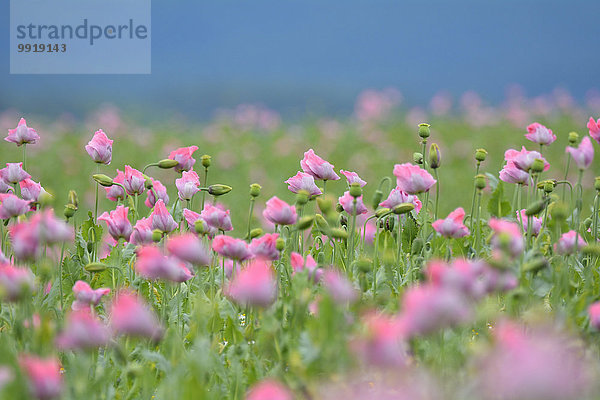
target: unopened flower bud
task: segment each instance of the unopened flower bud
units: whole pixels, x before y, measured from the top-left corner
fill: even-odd
[[[596,257],[600,256],[600,245],[596,244],[586,244],[582,249],[583,254],[588,255],[596,256]]]
[[[424,123],[420,123],[422,124],[419,124],[418,134],[421,138],[425,139],[429,137],[430,135],[430,124]]]
[[[315,217],[315,222],[320,231],[324,233],[328,232],[329,229],[329,225],[325,218],[320,214],[316,214]]]
[[[344,210],[341,204],[337,203],[339,204],[336,204],[336,212],[341,213],[344,211]]]
[[[369,260],[371,259],[364,257],[360,258],[354,262],[354,268],[355,266],[360,272],[364,273],[368,272],[372,270],[372,260]]]
[[[257,184],[258,183],[254,183],[250,185],[250,196],[253,197],[257,197],[260,195],[261,187],[262,189],[261,185]]]
[[[66,204],[64,210],[63,215],[68,219],[74,216],[77,210],[77,208],[72,204]]]
[[[284,238],[278,237],[276,241],[276,248],[278,251],[282,251],[285,247],[285,240],[283,239]]]
[[[323,196],[319,196],[317,199],[317,204],[321,212],[326,215],[330,213],[333,209],[334,200],[333,199],[330,195],[325,195]]]
[[[420,254],[423,247],[423,240],[420,238],[415,238],[412,243],[411,250],[411,254],[414,255]]]
[[[538,158],[534,160],[531,166],[531,170],[535,173],[539,173],[543,172],[544,168],[544,160]]]
[[[377,217],[378,218],[382,217],[383,215],[388,214],[391,210],[388,208],[383,207],[383,208],[378,209],[375,214]]]
[[[412,203],[401,203],[393,208],[392,210],[394,214],[399,215],[407,213],[413,210],[414,208],[414,204]]]
[[[555,181],[551,180],[547,180],[543,182],[543,189],[546,194],[552,193],[554,191],[555,185]]]
[[[372,207],[373,209],[377,209],[383,198],[383,193],[380,189],[376,190],[373,196],[372,203]]]
[[[385,219],[385,229],[390,232],[393,232],[394,230],[396,219],[391,217],[389,217]]]
[[[301,205],[303,205],[307,203],[309,198],[309,194],[308,192],[304,190],[299,190],[296,196],[296,204]]]
[[[414,152],[413,155],[413,161],[414,163],[419,165],[423,164],[423,154],[419,152]]]
[[[594,184],[594,188],[598,191],[600,191],[600,177],[596,177],[595,180]]]
[[[107,265],[103,263],[99,262],[94,262],[87,264],[84,268],[86,271],[91,272],[99,272],[103,271],[107,269]]]
[[[255,228],[250,231],[250,239],[253,239],[258,237],[261,236],[264,232],[262,228]]]
[[[42,188],[40,193],[38,197],[38,204],[43,208],[44,208],[52,204],[54,197],[44,189]]]
[[[527,216],[538,215],[545,207],[546,203],[544,200],[540,200],[533,203],[526,208],[525,215]]]
[[[151,190],[153,187],[153,182],[151,178],[145,175],[144,174],[145,180],[145,187],[147,190]]]
[[[330,232],[331,237],[335,239],[347,239],[348,235],[347,231],[341,228],[332,228]]]
[[[94,174],[92,177],[97,183],[103,186],[108,187],[112,186],[113,184],[113,179],[104,174]]]
[[[152,231],[152,238],[153,242],[158,242],[162,239],[163,233],[161,230],[157,229],[156,229]]]
[[[230,186],[222,184],[213,184],[208,187],[208,193],[211,195],[216,196],[220,196],[229,193],[232,189]]]
[[[350,186],[349,191],[350,195],[355,198],[357,198],[361,196],[362,194],[362,190],[359,184],[357,183],[352,183]]]
[[[483,190],[486,186],[486,179],[485,175],[481,174],[479,174],[475,176],[475,187],[479,190]]]
[[[300,219],[297,224],[298,231],[299,230],[303,230],[307,229],[311,227],[314,221],[315,217],[316,216],[312,215],[310,216],[305,216],[301,218]]]
[[[579,140],[579,136],[577,132],[569,132],[568,136],[568,140],[570,145],[573,145],[577,144]]]
[[[78,208],[78,204],[79,204],[78,200],[78,196],[75,190],[70,190],[68,194],[68,198],[69,204],[73,205],[76,209]]]
[[[205,168],[206,168],[210,167],[211,163],[211,156],[206,154],[201,157],[201,165]]]
[[[164,160],[160,160],[157,164],[158,167],[162,169],[168,169],[176,167],[179,163],[178,161],[171,159],[162,159]]]
[[[475,157],[476,161],[481,162],[485,161],[488,153],[485,149],[481,148],[479,149],[477,149],[475,153]]]
[[[429,154],[429,164],[431,168],[436,169],[440,167],[441,163],[441,155],[439,146],[436,143],[432,143],[430,147]]]

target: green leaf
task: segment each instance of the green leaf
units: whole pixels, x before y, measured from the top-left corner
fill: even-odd
[[[508,201],[504,199],[504,184],[502,181],[498,181],[495,189],[492,193],[492,195],[488,202],[487,206],[487,210],[490,215],[500,218],[506,216],[510,214],[512,209],[511,205]]]

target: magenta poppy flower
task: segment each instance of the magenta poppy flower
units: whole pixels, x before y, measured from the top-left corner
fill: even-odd
[[[285,386],[278,382],[270,379],[266,379],[258,383],[251,387],[246,397],[246,400],[293,400],[293,397],[291,393]]]
[[[590,324],[594,329],[599,330],[600,330],[600,301],[594,303],[589,306],[588,311],[588,315],[590,319]]]
[[[264,211],[263,210],[263,215],[267,220],[276,225],[292,225],[296,223],[297,217],[297,213],[295,207],[288,204],[285,201],[281,200],[275,196],[274,196],[266,202],[266,207]]]
[[[110,326],[116,333],[121,334],[134,336],[145,337],[157,341],[161,339],[163,334],[163,329],[157,317],[147,304],[136,294],[126,291],[121,291],[114,299],[110,309]]]
[[[576,241],[577,243],[577,249],[582,249],[586,244],[585,239],[580,235],[573,230],[569,231],[569,232],[562,234],[558,241],[554,246],[555,252],[562,254],[572,254],[577,251],[576,248]]]
[[[58,359],[54,357],[48,358],[40,358],[28,355],[19,357],[19,365],[26,375],[31,393],[34,397],[40,400],[48,400],[59,397],[63,389],[63,379],[61,371],[61,367]]]
[[[288,184],[288,189],[294,193],[297,193],[301,191],[305,191],[309,193],[309,195],[319,195],[323,193],[316,185],[313,176],[303,172],[299,172],[294,176],[285,181],[285,183]]]
[[[196,266],[210,266],[211,259],[209,251],[199,239],[198,236],[192,233],[187,233],[169,237],[167,244],[167,249],[170,254],[181,260]]]
[[[6,167],[0,170],[0,176],[6,183],[15,184],[27,179],[31,178],[30,174],[29,174],[22,168],[23,164],[22,162],[18,163],[6,163]]]
[[[152,225],[152,230],[157,229],[163,232],[169,233],[177,228],[178,226],[174,219],[168,211],[163,200],[159,199],[156,203],[150,217]]]
[[[198,150],[198,146],[192,146],[180,148],[171,152],[168,157],[170,159],[177,160],[179,164],[173,168],[178,172],[188,171],[192,168],[196,161],[192,156],[195,151]]]
[[[322,282],[324,287],[335,303],[342,306],[347,304],[352,303],[358,299],[358,293],[351,282],[343,275],[337,271],[332,269],[327,269],[323,271]]]
[[[7,301],[17,301],[27,295],[31,294],[35,287],[35,277],[29,269],[16,267],[9,264],[2,264],[0,267],[0,290],[2,298]]]
[[[314,153],[313,149],[310,149],[304,153],[304,157],[300,162],[302,170],[316,179],[323,180],[337,180],[341,178],[336,174],[334,170],[334,166],[320,157]]]
[[[26,213],[30,210],[30,202],[25,200],[21,199],[14,195],[9,193],[5,194],[0,194],[0,219],[7,219],[15,217],[22,215]]]
[[[110,332],[107,326],[101,320],[96,317],[88,310],[73,311],[67,315],[65,328],[61,334],[57,337],[56,342],[57,346],[62,349],[83,349],[91,349],[107,345],[110,338]]]
[[[463,208],[459,207],[453,211],[444,219],[440,219],[432,223],[432,227],[436,230],[436,232],[445,237],[452,238],[458,238],[466,236],[469,234],[469,230],[463,223],[465,212]]]
[[[14,143],[18,146],[25,144],[35,144],[40,138],[35,129],[28,127],[24,118],[21,118],[16,128],[8,130],[8,136],[4,139],[6,141]]]
[[[183,215],[187,223],[190,230],[195,231],[196,229],[196,220],[203,220],[202,228],[203,228],[201,232],[198,232],[199,234],[206,235],[210,238],[214,238],[218,233],[218,229],[211,226],[202,218],[200,214],[195,212],[188,209],[183,209]]]
[[[110,293],[110,289],[106,288],[92,289],[90,285],[87,282],[79,280],[75,284],[72,288],[75,300],[72,304],[72,309],[76,311],[79,310],[89,310],[92,306],[96,306],[99,304],[102,297]]]
[[[181,201],[187,200],[191,200],[194,195],[199,191],[200,183],[199,177],[195,171],[191,170],[182,172],[182,177],[176,180],[176,186],[178,190],[178,195]]]
[[[109,200],[117,202],[117,201],[125,199],[125,192],[120,185],[113,185],[109,187],[102,187],[106,190],[106,195]],[[124,184],[125,180],[125,174],[121,171],[117,169],[117,176],[113,180],[114,183]]]
[[[524,232],[527,233],[530,227],[529,225],[531,224],[531,236],[537,236],[541,230],[543,219],[533,216],[531,222],[529,220],[526,214],[526,210],[523,209],[519,212],[517,212],[517,219],[520,216],[523,226]]]
[[[40,183],[37,183],[30,179],[25,179],[19,183],[21,194],[22,199],[27,201],[34,202],[38,202],[39,197],[42,191],[42,187]]]
[[[319,268],[317,263],[309,253],[306,257],[306,261],[302,256],[302,255],[296,252],[292,252],[290,258],[291,264],[293,271],[293,275],[301,272],[305,270],[308,272],[308,276],[316,282],[320,281],[322,276],[323,270]]]
[[[367,213],[368,211],[362,200],[362,195],[356,198],[356,206],[354,203],[355,198],[351,196],[349,191],[346,191],[343,196],[339,197],[338,201],[344,210],[346,212],[351,215],[357,215]]]
[[[266,234],[261,237],[252,240],[249,246],[249,250],[251,251],[255,258],[264,260],[269,261],[273,261],[279,259],[280,254],[276,247],[276,243],[279,236],[276,232],[273,234]]]
[[[139,246],[147,244],[151,244],[153,242],[152,235],[153,235],[152,228],[152,220],[148,217],[139,219],[133,227],[132,233],[130,237],[130,243]]]
[[[10,236],[13,252],[18,260],[36,260],[40,254],[41,247],[39,231],[37,224],[23,222],[12,225],[9,229]]]
[[[550,129],[536,122],[531,124],[527,127],[528,133],[524,135],[529,140],[535,143],[543,145],[548,145],[552,143],[556,140],[556,136]]]
[[[411,203],[415,206],[414,211],[418,214],[422,207],[422,203],[421,202],[416,195],[411,195],[403,191],[399,187],[395,187],[389,194],[387,199],[379,204],[379,206],[391,209],[403,203]]]
[[[73,240],[74,236],[73,226],[71,226],[62,219],[57,218],[52,209],[48,209],[37,213],[31,218],[30,223],[36,226],[38,230],[38,235],[42,241],[43,241],[47,244],[53,244],[65,242]]]
[[[271,266],[263,260],[254,260],[248,265],[236,273],[231,281],[224,289],[224,293],[233,301],[241,306],[253,306],[266,307],[272,304],[276,300],[277,294],[277,282],[275,274]]]
[[[426,171],[417,165],[413,165],[409,163],[402,164],[395,164],[393,172],[397,179],[397,187],[401,190],[409,194],[416,194],[429,191],[432,186],[436,183],[436,180]]]
[[[587,122],[587,127],[589,131],[589,135],[595,140],[599,143],[600,143],[600,120],[599,118],[596,122],[591,116],[588,123]]]
[[[125,165],[125,170],[123,186],[124,186],[128,194],[132,196],[135,195],[139,195],[143,193],[145,188],[145,178],[143,174],[139,171],[133,168],[128,165]]]
[[[112,158],[112,148],[113,140],[110,140],[104,132],[100,128],[84,148],[95,163],[110,165]]]
[[[521,151],[510,149],[505,152],[505,160],[513,162],[514,166],[526,172],[530,170],[533,163],[536,159],[541,159],[544,163],[544,171],[546,171],[550,168],[550,164],[545,160],[539,152],[535,151],[527,151],[523,145]]]
[[[243,261],[252,258],[253,255],[245,241],[228,236],[224,235],[218,235],[213,239],[212,244],[212,249],[222,256],[236,260]]]
[[[153,208],[159,198],[166,204],[170,203],[169,202],[169,198],[166,187],[159,181],[151,178],[153,184],[153,188],[147,191],[147,196],[144,204],[149,208]]]
[[[508,251],[509,254],[515,257],[522,253],[524,245],[520,227],[517,223],[501,219],[491,218],[488,223],[493,232],[493,235],[491,239],[491,243],[494,251]],[[501,239],[506,237],[506,241]]]
[[[576,148],[567,145],[566,152],[570,153],[570,154],[577,166],[580,170],[584,170],[588,168],[591,164],[593,160],[594,156],[594,150],[590,138],[586,136],[582,140],[578,147]]]
[[[137,252],[137,258],[135,268],[140,275],[149,280],[161,279],[180,283],[191,279],[192,275],[190,271],[183,262],[172,257],[165,256],[156,246],[142,246]]]
[[[395,316],[388,316],[372,312],[361,318],[366,331],[362,337],[354,342],[352,347],[365,362],[372,365],[383,367],[401,367],[407,365],[408,355],[408,347],[405,338],[405,327],[402,319]]]
[[[529,185],[533,181],[529,173],[520,169],[515,166],[514,162],[508,161],[504,166],[502,170],[499,172],[499,176],[502,181],[509,183]]]
[[[128,217],[128,208],[121,205],[118,205],[115,210],[109,212],[105,212],[97,218],[100,221],[107,222],[109,234],[117,241],[121,238],[128,242],[133,229]]]
[[[365,186],[367,182],[360,178],[358,174],[355,172],[340,170],[340,171],[346,178],[349,186],[353,184],[354,183],[358,183],[361,187]]]
[[[1,173],[0,174],[0,193],[6,193],[13,192],[13,187],[10,186],[9,183],[4,180]]]
[[[220,206],[214,206],[207,203],[201,213],[200,216],[208,225],[218,230],[223,231],[229,231],[233,230],[230,215],[230,211],[222,209]]]

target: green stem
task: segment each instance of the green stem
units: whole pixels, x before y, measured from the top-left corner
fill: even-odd
[[[567,181],[568,177],[569,167],[570,169],[571,156],[569,152],[567,155],[567,163],[565,173],[564,181]],[[565,200],[566,188],[567,187],[563,187],[562,196],[562,201],[564,201]]]
[[[251,239],[250,235],[251,229],[251,225],[252,217],[255,201],[255,197],[251,197],[250,199],[250,203],[248,219],[247,228],[247,239],[249,243]]]
[[[439,192],[440,184],[437,169],[436,167],[434,170],[433,168],[435,178],[436,180],[436,197],[435,204],[434,217],[434,221],[438,219],[438,210],[439,196]]]
[[[208,169],[206,166],[204,169],[204,174],[203,187],[205,187],[207,186],[208,176]],[[204,191],[202,191],[202,202],[201,207],[202,205],[202,210],[204,210],[205,200],[206,192]]]

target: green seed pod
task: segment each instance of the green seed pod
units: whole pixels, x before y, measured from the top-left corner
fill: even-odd
[[[350,186],[349,191],[350,195],[355,198],[357,198],[361,196],[362,194],[362,189],[358,183],[352,183]]]
[[[84,268],[86,271],[91,272],[100,272],[105,270],[108,268],[106,264],[99,262],[94,262],[87,264]]]
[[[538,215],[545,208],[546,204],[545,200],[540,200],[535,202],[528,206],[525,212],[526,217],[527,216]]]
[[[347,231],[341,228],[332,228],[330,232],[331,237],[335,239],[347,239],[348,235]]]
[[[377,210],[375,214],[377,218],[380,218],[386,214],[388,214],[391,210],[389,208],[385,208],[385,207]]]
[[[334,200],[332,196],[328,195],[323,195],[325,196],[319,196],[316,201],[320,211],[325,215],[329,214],[333,209]]]
[[[211,156],[206,154],[201,157],[201,165],[205,168],[206,168],[210,167],[211,163]]]
[[[411,250],[411,254],[414,255],[420,254],[422,249],[423,249],[423,240],[420,238],[415,238],[412,243]]]
[[[485,149],[481,148],[479,149],[477,149],[475,153],[475,157],[476,161],[481,162],[485,161],[488,154],[488,153]]]
[[[551,180],[548,180],[544,181],[543,189],[546,194],[549,194],[553,192],[556,184],[555,185],[555,181]]]
[[[479,174],[475,176],[475,187],[479,190],[483,190],[486,186],[486,179],[485,175],[481,174]]]
[[[250,196],[255,198],[259,196],[260,195],[261,187],[262,189],[261,185],[257,184],[258,183],[254,183],[250,185]]]
[[[301,190],[297,193],[296,198],[296,204],[301,205],[303,205],[307,203],[310,195],[307,191],[303,190]]]
[[[538,158],[534,160],[531,167],[532,172],[536,173],[540,173],[543,172],[545,164],[543,159]]]
[[[414,208],[414,204],[412,203],[401,203],[393,208],[393,213],[397,215],[405,214],[411,212]]]
[[[372,199],[372,207],[373,209],[377,209],[383,198],[383,192],[379,189],[375,191],[375,192]]]
[[[365,257],[361,257],[353,263],[355,268],[357,269],[361,272],[364,273],[368,272],[372,270],[372,260],[369,260],[371,259]]]
[[[216,196],[220,196],[229,193],[232,189],[230,186],[222,184],[213,184],[208,187],[208,193],[211,195]]]
[[[112,186],[113,184],[113,179],[104,174],[94,174],[92,177],[97,183],[103,186],[108,187]]]
[[[158,242],[162,239],[163,233],[163,232],[157,229],[156,229],[152,231],[152,238],[153,242]]]
[[[430,124],[424,123],[422,123],[418,125],[419,129],[418,130],[418,134],[421,138],[425,139],[429,137],[430,135]]]
[[[176,167],[179,163],[178,161],[171,159],[162,159],[164,160],[160,160],[157,164],[158,167],[162,169],[168,169]]]
[[[431,168],[436,169],[440,167],[441,163],[441,154],[439,146],[436,143],[432,143],[429,150],[429,164]]]
[[[276,248],[278,251],[282,251],[285,247],[285,240],[283,238],[279,237],[278,238],[276,241]]]
[[[196,233],[199,234],[204,234],[205,232],[205,224],[204,220],[200,219],[197,219],[194,223],[194,228]]]
[[[596,177],[595,179],[594,186],[595,189],[600,192],[600,177]]]
[[[568,140],[570,145],[573,145],[577,144],[579,140],[579,136],[577,132],[569,132],[568,136]]]
[[[75,208],[76,209],[77,209],[79,204],[77,192],[73,190],[70,190],[68,194],[68,198],[69,204],[73,205]]]
[[[77,208],[72,204],[66,204],[64,210],[63,215],[68,219],[74,216],[77,210]]]
[[[414,152],[413,155],[413,161],[414,163],[419,165],[423,164],[423,154],[419,152]]]
[[[253,239],[258,237],[261,236],[264,232],[262,228],[255,228],[250,231],[250,239]]]
[[[296,226],[297,226],[298,230],[305,230],[311,227],[312,226],[315,219],[315,218],[314,214],[310,216],[305,216],[301,218],[298,222]]]

